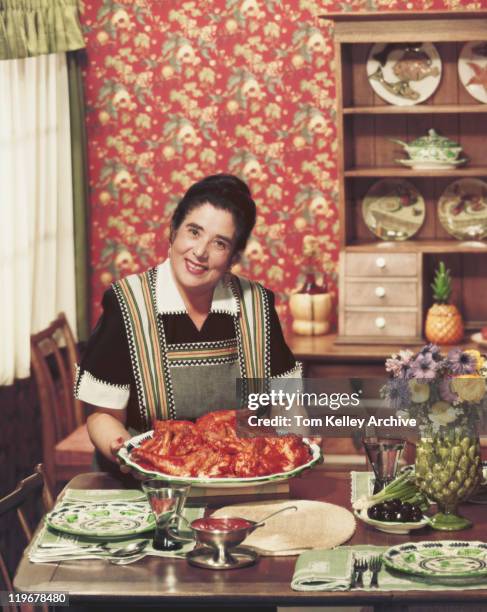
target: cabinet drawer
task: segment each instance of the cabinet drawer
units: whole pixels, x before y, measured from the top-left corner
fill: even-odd
[[[345,311],[345,334],[348,336],[374,336],[378,337],[413,336],[417,335],[416,328],[417,315],[416,311],[404,312],[379,310],[375,312],[351,311]]]
[[[383,283],[381,278],[373,282],[368,281],[364,282],[358,281],[347,281],[345,285],[345,306],[375,306],[379,307],[400,306],[417,306],[417,282],[408,280],[398,281],[384,281]]]
[[[386,277],[390,276],[413,277],[417,275],[417,257],[415,253],[393,253],[381,254],[376,252],[372,253],[357,253],[345,253],[345,272],[347,276],[377,276]]]

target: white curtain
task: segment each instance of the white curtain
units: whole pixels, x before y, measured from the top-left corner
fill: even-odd
[[[60,311],[64,311],[74,331],[76,321],[72,195],[68,79],[65,53],[58,53],[24,59],[0,61],[0,385],[11,384],[15,378],[26,378],[30,372],[30,335],[48,326]]]

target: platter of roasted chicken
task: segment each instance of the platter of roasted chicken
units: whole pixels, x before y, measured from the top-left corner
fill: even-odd
[[[222,410],[204,415],[194,422],[173,420],[155,421],[153,430],[138,435],[127,441],[118,454],[120,460],[137,472],[148,477],[165,479],[175,482],[214,487],[228,487],[256,485],[285,480],[293,477],[320,461],[322,452],[319,446],[293,434],[279,435],[255,435],[251,437],[242,436],[237,426],[237,412],[232,410]]]

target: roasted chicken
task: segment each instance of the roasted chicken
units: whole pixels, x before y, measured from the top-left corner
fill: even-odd
[[[145,441],[131,452],[131,458],[141,466],[161,472],[168,475],[182,477],[233,477],[237,478],[263,476],[292,470],[310,460],[310,451],[299,437],[291,434],[283,436],[262,436],[247,438],[237,436],[237,413],[231,409],[209,413],[199,418],[196,422],[167,420],[154,422],[154,438]]]

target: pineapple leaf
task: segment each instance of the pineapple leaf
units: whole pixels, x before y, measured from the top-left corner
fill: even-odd
[[[446,268],[445,263],[440,260],[437,270],[436,269],[434,280],[430,287],[433,289],[433,296],[436,303],[448,303],[452,291],[450,270]]]

